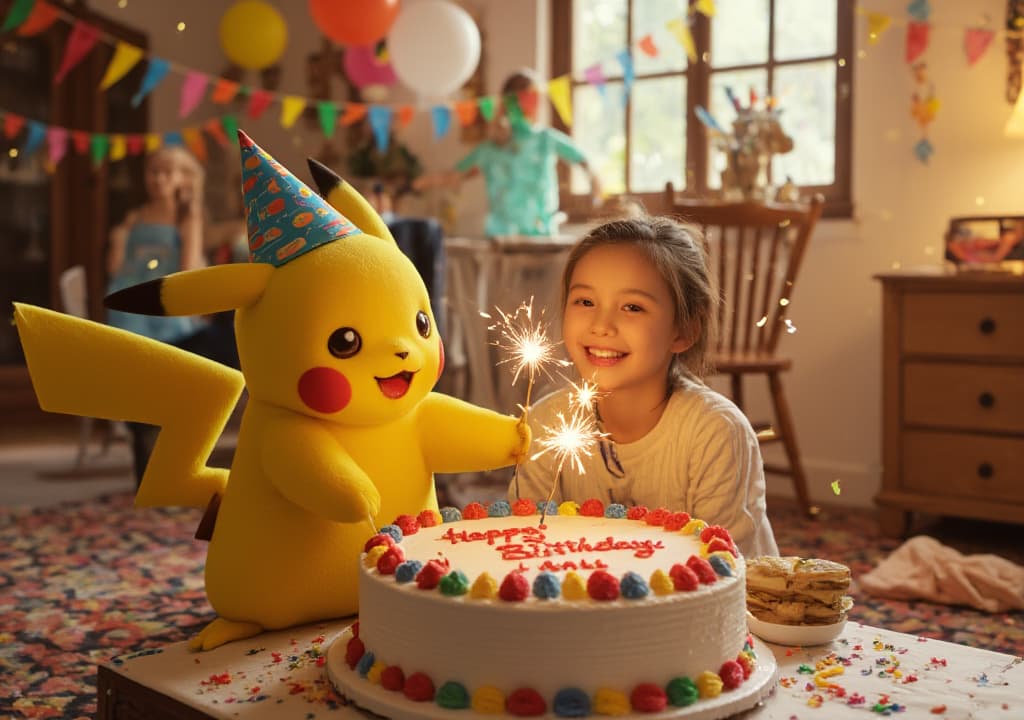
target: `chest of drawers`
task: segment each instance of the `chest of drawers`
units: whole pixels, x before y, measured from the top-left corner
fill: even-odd
[[[883,531],[893,536],[907,533],[913,511],[1024,524],[1024,278],[1006,274],[923,274],[903,272],[877,275],[883,287],[883,349],[882,488],[876,499]]]

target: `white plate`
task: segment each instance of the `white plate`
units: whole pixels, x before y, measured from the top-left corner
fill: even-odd
[[[837,623],[826,625],[787,625],[771,623],[760,620],[747,611],[748,626],[751,632],[767,642],[783,645],[796,646],[809,646],[825,644],[837,638],[842,632],[846,623],[845,618]]]

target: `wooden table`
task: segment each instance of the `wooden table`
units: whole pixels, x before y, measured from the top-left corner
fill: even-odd
[[[960,720],[988,718],[1003,720],[1024,717],[1024,659],[848,622],[842,636],[828,645],[796,649],[756,642],[763,653],[767,647],[779,662],[780,681],[773,696],[761,706],[740,715],[745,720],[808,720],[863,720],[887,709],[904,720]],[[330,641],[350,624],[347,620],[271,633],[229,644],[206,653],[190,653],[182,642],[157,651],[125,656],[99,666],[98,715],[101,720],[227,718],[312,720],[329,717],[364,720],[364,715],[342,705],[330,686],[318,658],[325,654]]]

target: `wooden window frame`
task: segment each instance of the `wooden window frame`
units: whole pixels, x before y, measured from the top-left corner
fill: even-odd
[[[764,68],[768,72],[769,84],[767,91],[771,94],[775,68],[806,64],[832,58],[836,60],[835,182],[827,186],[801,186],[802,194],[820,193],[826,197],[823,217],[850,218],[853,214],[852,189],[853,40],[854,24],[854,0],[837,0],[837,38],[835,54],[781,61],[774,60],[774,18],[775,0],[770,1],[768,62],[733,66],[721,70],[743,70]],[[684,70],[644,74],[636,80],[678,76],[687,77],[686,110],[686,166],[687,190],[703,197],[718,191],[707,186],[709,155],[707,137],[703,127],[695,118],[695,106],[707,107],[712,71],[705,59],[711,43],[711,20],[694,11],[691,29],[697,49],[698,60]],[[572,68],[573,27],[572,8],[573,0],[551,0],[551,77],[570,76],[573,89],[586,82],[577,78],[580,68]],[[573,220],[585,220],[594,213],[587,196],[570,194],[569,188],[569,170],[560,164],[559,173],[561,206]],[[652,213],[665,211],[664,191],[626,194],[639,201]],[[625,176],[628,188],[630,179],[630,122],[632,96],[628,100],[625,124],[627,146]],[[639,0],[627,0],[627,38],[632,36],[633,7]],[[552,125],[571,135],[571,129],[553,112]],[[607,83],[622,83],[622,74],[606,75]]]

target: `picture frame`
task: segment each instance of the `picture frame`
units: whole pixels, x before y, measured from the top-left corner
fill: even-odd
[[[945,258],[962,270],[1005,270],[1024,264],[1024,215],[998,215],[994,216],[968,216],[951,218],[945,237]]]

